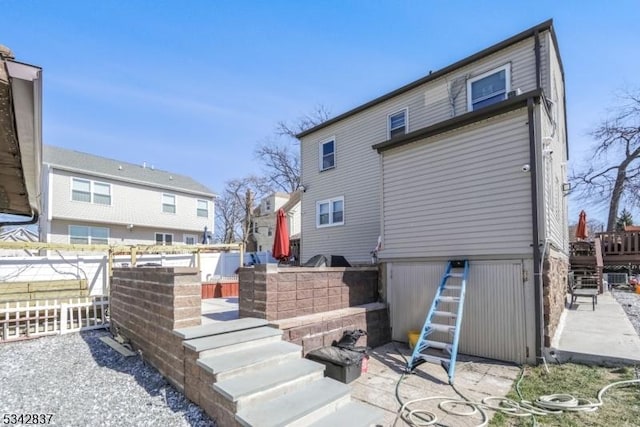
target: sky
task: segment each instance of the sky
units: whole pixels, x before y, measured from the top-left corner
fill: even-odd
[[[0,0],[0,43],[12,48],[17,60],[43,67],[44,94],[43,129],[44,143],[99,155],[191,176],[219,194],[226,181],[262,171],[253,153],[256,145],[271,137],[278,121],[292,121],[322,104],[335,116],[553,17],[565,71],[571,167],[580,166],[593,143],[589,134],[615,102],[615,93],[625,88],[640,87],[640,1],[630,1],[396,1],[197,1],[139,0],[70,1]],[[571,199],[569,220],[573,221],[585,203]],[[590,216],[605,220],[607,211],[590,206]]]

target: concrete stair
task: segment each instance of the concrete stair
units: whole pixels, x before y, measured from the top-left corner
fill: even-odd
[[[368,405],[351,401],[349,386],[324,377],[324,365],[302,358],[302,347],[283,341],[281,330],[267,326],[265,320],[245,318],[236,320],[182,329],[173,331],[185,340],[183,345],[189,357],[185,359],[185,388],[188,397],[203,408],[222,427],[328,426],[329,427],[382,425],[383,411]]]

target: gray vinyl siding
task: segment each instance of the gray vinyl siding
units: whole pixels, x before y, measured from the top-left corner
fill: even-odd
[[[207,226],[212,230],[213,222],[213,200],[210,198],[172,191],[119,181],[93,177],[88,175],[52,169],[51,204],[52,211],[50,216],[54,219],[65,219],[89,222],[95,222],[125,225],[144,226],[200,232]],[[111,184],[111,205],[104,205],[85,202],[73,201],[71,197],[71,183],[73,177]],[[176,214],[162,213],[162,193],[175,195],[176,203]],[[209,213],[207,218],[197,216],[197,200],[208,200]]]
[[[70,243],[69,236],[69,226],[72,225],[109,228],[109,245],[155,245],[155,233],[173,234],[173,245],[183,245],[185,235],[194,235],[197,239],[201,239],[203,230],[193,232],[181,230],[156,227],[146,227],[136,226],[130,231],[123,225],[95,222],[88,222],[80,220],[69,220],[55,219],[51,222],[50,243]]]
[[[381,202],[380,163],[378,155],[370,146],[388,140],[387,115],[404,108],[408,109],[407,132],[413,131],[436,123],[451,118],[454,112],[449,101],[448,86],[457,78],[461,78],[462,90],[455,100],[455,116],[467,112],[466,79],[509,63],[511,67],[511,89],[519,88],[524,92],[536,89],[534,39],[529,38],[436,80],[424,84],[306,136],[301,139],[301,156],[302,182],[307,189],[302,198],[302,218],[301,255],[303,262],[315,254],[341,254],[351,261],[360,262],[368,261],[381,230],[380,211]],[[316,201],[344,196],[345,210],[345,225],[336,227],[316,228]],[[319,172],[319,143],[330,137],[336,137],[336,168],[327,171]],[[503,242],[494,242],[485,249],[490,253]],[[405,188],[411,188],[411,181],[406,180]],[[514,242],[506,247],[520,246]]]
[[[530,268],[530,260],[512,259],[502,260],[470,261],[469,278],[467,284],[459,349],[460,353],[520,363],[533,362],[533,350],[527,358],[527,347],[533,349],[534,341],[533,323],[531,314],[535,312],[532,294],[533,284],[531,280],[523,281],[523,268]],[[406,342],[408,330],[421,330],[445,268],[445,262],[393,262],[386,265],[386,279],[392,331],[392,339]],[[454,304],[448,304],[452,307],[438,307],[444,310],[455,310]],[[444,340],[444,336],[434,338]]]
[[[529,173],[522,172],[522,166],[530,162],[526,108],[493,118],[432,138],[383,152],[383,176],[384,248],[380,255],[381,259],[396,258],[438,257],[523,254],[530,255],[532,233],[530,180]]]

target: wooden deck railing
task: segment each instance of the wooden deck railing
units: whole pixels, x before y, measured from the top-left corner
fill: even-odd
[[[640,255],[640,232],[634,231],[628,231],[626,232],[611,232],[597,233],[597,238],[601,240],[602,254],[605,260],[607,256],[628,255]]]

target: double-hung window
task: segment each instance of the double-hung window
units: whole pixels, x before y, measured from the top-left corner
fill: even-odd
[[[175,195],[166,194],[162,194],[162,212],[175,214],[176,212],[176,200]]]
[[[404,135],[407,131],[407,109],[403,109],[388,116],[388,135],[389,139],[390,139],[398,135]]]
[[[320,143],[319,147],[320,171],[331,169],[335,167],[335,148],[336,150],[335,138],[331,138]]]
[[[506,99],[510,88],[510,65],[508,64],[496,69],[486,72],[467,81],[467,87],[468,109],[471,111],[494,104]]]
[[[322,227],[335,226],[344,224],[344,197],[340,197],[331,199],[319,201],[316,204],[316,227]]]
[[[96,244],[108,245],[109,229],[102,227],[81,226],[75,225],[69,225],[69,240],[71,244]]]
[[[205,200],[197,200],[197,216],[200,217],[208,217],[208,202]]]
[[[90,203],[106,205],[111,205],[111,185],[106,183],[77,178],[72,178],[72,193],[71,197],[73,201],[87,202]]]

